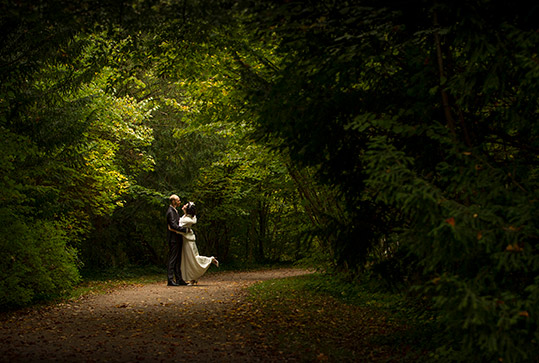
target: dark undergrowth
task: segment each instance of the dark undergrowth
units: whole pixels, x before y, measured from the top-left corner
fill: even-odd
[[[268,338],[282,350],[292,352],[303,352],[300,358],[305,361],[325,360],[330,361],[354,361],[425,362],[435,359],[435,350],[441,337],[434,312],[428,308],[422,299],[412,299],[400,293],[381,292],[373,290],[372,286],[348,282],[322,274],[313,274],[305,276],[268,281],[253,285],[250,289],[250,316],[266,328]]]

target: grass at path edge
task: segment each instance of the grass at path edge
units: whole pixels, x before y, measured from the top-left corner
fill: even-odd
[[[433,360],[438,337],[435,313],[429,310],[421,300],[413,300],[401,294],[377,291],[366,285],[342,281],[334,277],[318,273],[303,276],[264,281],[251,286],[249,290],[249,316],[253,316],[254,324],[265,326],[272,340],[269,344],[278,345],[280,350],[304,352],[299,358],[303,361],[377,361],[424,362]]]
[[[128,267],[82,270],[81,273],[82,281],[73,288],[65,293],[64,299],[75,299],[89,295],[106,293],[116,288],[132,285],[153,283],[160,282],[166,283],[166,270],[164,267],[152,266],[126,266]],[[281,264],[267,264],[263,265],[247,264],[222,265],[218,268],[211,266],[208,270],[205,275],[210,275],[225,271],[244,271],[266,269],[275,269],[287,267],[292,267],[292,264],[279,263]]]

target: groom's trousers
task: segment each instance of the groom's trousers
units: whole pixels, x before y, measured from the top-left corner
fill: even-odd
[[[183,281],[182,280],[180,267],[181,259],[182,241],[181,237],[178,239],[175,238],[169,239],[169,252],[167,269],[167,273],[168,281],[173,281],[174,276],[177,282]]]

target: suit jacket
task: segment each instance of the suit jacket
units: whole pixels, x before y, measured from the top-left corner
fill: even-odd
[[[177,231],[185,233],[187,232],[187,228],[179,226],[179,214],[175,208],[169,205],[166,215],[167,224],[173,229]],[[177,243],[182,242],[182,235],[179,234],[173,231],[169,231],[167,227],[167,240],[169,244],[174,242]]]

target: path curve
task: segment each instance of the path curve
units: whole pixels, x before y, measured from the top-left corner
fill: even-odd
[[[288,356],[265,343],[263,330],[242,318],[242,305],[246,303],[245,299],[247,286],[264,280],[302,275],[310,272],[300,269],[272,269],[256,271],[218,273],[204,276],[196,286],[167,287],[165,283],[135,285],[118,289],[103,295],[91,295],[72,302],[5,315],[0,321],[0,362],[13,362],[57,361],[64,362],[137,362],[182,361],[186,360],[199,362],[216,361],[238,362],[273,361],[295,361],[294,357]]]

